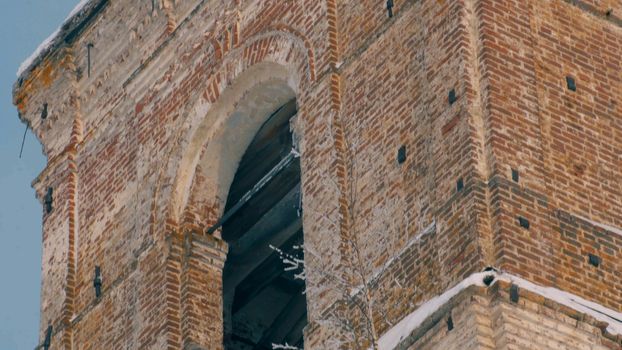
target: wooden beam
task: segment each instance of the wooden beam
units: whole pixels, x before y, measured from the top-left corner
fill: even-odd
[[[250,302],[266,288],[274,282],[278,278],[285,273],[283,265],[278,254],[273,252],[267,259],[256,268],[243,280],[239,283],[235,289],[235,295],[232,307],[232,314],[236,313]],[[288,253],[292,253],[292,246],[301,243],[302,239],[302,231],[300,231],[289,239],[279,248]]]
[[[285,338],[280,342],[287,343],[296,347],[303,348],[304,339],[303,338],[303,331],[308,322],[306,311],[296,322],[290,330]]]
[[[269,347],[273,343],[280,344],[296,325],[297,321],[301,318],[302,315],[306,315],[306,301],[305,296],[301,293],[292,296],[286,307],[281,312],[273,321],[271,325],[266,330],[254,350],[258,350],[264,347]]]
[[[296,113],[296,104],[295,100],[291,100],[272,114],[272,115],[262,126],[247,149],[239,164],[234,178],[230,188],[225,211],[229,209],[247,192],[271,169],[286,155],[292,147],[292,136],[290,130],[289,121]]]
[[[230,244],[227,259],[223,276],[223,287],[225,295],[231,294],[237,285],[270,256],[274,252],[268,245],[280,247],[295,234],[302,229],[302,223],[300,218],[282,208],[290,206],[295,199],[295,188],[291,193],[268,213],[239,240],[237,242]],[[290,215],[285,218],[280,215]]]
[[[244,208],[247,212],[249,206],[257,206],[263,198],[274,201],[278,201],[287,192],[282,189],[272,194],[277,196],[272,196],[262,191],[272,188],[272,192],[281,181],[290,185],[287,191],[298,182],[300,177],[299,160],[292,149],[287,157],[283,158],[280,162],[255,184],[251,190],[244,194],[241,199],[222,216],[215,224],[206,230],[206,234],[211,234],[224,225],[232,218],[239,215],[244,215]],[[227,241],[234,241],[237,236],[233,236]],[[236,227],[239,225],[228,225],[232,227]],[[263,203],[264,207],[267,204]]]
[[[228,242],[234,242],[242,236],[248,230],[264,215],[300,182],[300,162],[299,158],[295,158],[266,183],[262,188],[253,195],[234,213],[230,216],[226,213],[221,221],[223,226],[222,233],[223,238]],[[231,210],[235,210],[234,206]]]
[[[227,259],[231,262],[235,264],[251,259],[255,260],[258,252],[271,245],[278,247],[288,238],[299,230],[302,224],[301,219],[297,214],[297,209],[300,193],[299,183],[277,203],[273,206],[239,239],[229,244],[229,253]],[[294,225],[299,228],[293,229]],[[268,248],[269,253],[272,250]]]

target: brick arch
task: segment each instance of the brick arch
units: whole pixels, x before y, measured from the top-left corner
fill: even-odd
[[[240,154],[230,154],[225,158],[219,158],[222,164],[233,164],[231,169],[210,167],[209,157],[214,157],[219,146],[225,145],[221,141],[229,135],[234,135],[233,130],[236,120],[234,113],[240,106],[239,102],[256,92],[257,86],[266,86],[281,91],[279,101],[273,101],[273,105],[266,105],[265,109],[272,108],[277,104],[295,96],[299,88],[298,68],[292,64],[287,65],[266,61],[240,67],[239,71],[233,74],[222,72],[215,74],[202,92],[196,104],[188,111],[190,115],[181,131],[177,144],[169,158],[169,168],[162,173],[162,177],[174,175],[173,187],[169,197],[155,203],[167,203],[166,223],[177,227],[184,222],[211,220],[219,212],[205,212],[206,206],[221,208],[238,161],[235,157],[241,156],[245,147],[261,124],[257,120],[242,131],[237,130]],[[197,198],[190,195],[192,190],[204,194],[209,193],[209,199],[203,198],[201,203],[197,203]],[[220,185],[214,181],[223,181]],[[199,217],[190,217],[194,214]]]
[[[237,38],[236,34],[230,40],[231,42],[222,43],[215,37],[215,33],[209,32],[205,34],[205,39],[200,46],[209,45],[213,51],[217,60],[225,59],[234,54],[229,55],[229,45],[234,47],[232,52],[241,50],[247,52],[254,51],[260,55],[266,53],[264,49],[272,43],[279,40],[285,40],[295,44],[306,54],[305,61],[308,71],[309,77],[312,82],[316,81],[316,61],[314,48],[309,38],[299,30],[285,23],[277,23],[261,29],[242,39]],[[234,23],[234,32],[239,33],[239,23]],[[258,55],[254,58],[260,58]]]
[[[303,90],[302,86],[310,83],[315,75],[313,50],[308,41],[300,37],[294,32],[289,33],[281,27],[270,27],[267,31],[263,31],[247,38],[237,46],[217,59],[219,64],[204,80],[201,87],[195,90],[185,109],[181,114],[185,118],[175,137],[175,146],[170,149],[159,175],[158,185],[155,190],[152,211],[152,232],[156,232],[155,226],[167,225],[167,232],[178,231],[182,223],[186,223],[209,220],[205,212],[189,203],[191,189],[203,178],[195,176],[201,154],[209,139],[215,135],[209,126],[214,125],[222,126],[237,103],[251,87],[269,81],[279,80],[291,89],[293,97]],[[216,45],[211,39],[204,42],[211,46]],[[216,198],[223,197],[221,192]]]
[[[180,341],[185,347],[197,345],[197,349],[221,349],[223,341],[223,331],[219,325],[223,325],[222,310],[217,302],[212,308],[198,310],[192,307],[201,301],[202,296],[191,291],[202,290],[212,298],[217,298],[221,287],[217,282],[206,286],[195,276],[211,276],[206,280],[221,281],[221,273],[226,256],[226,244],[216,236],[204,235],[205,229],[222,215],[230,185],[235,175],[240,160],[259,129],[274,110],[297,96],[299,80],[295,79],[297,66],[279,64],[272,62],[261,62],[244,69],[231,80],[220,84],[227,87],[220,90],[215,101],[207,100],[208,92],[204,92],[198,106],[191,110],[200,116],[191,130],[183,135],[188,138],[184,146],[177,150],[174,168],[176,174],[169,202],[169,213],[178,217],[168,216],[167,223],[172,226],[168,232],[172,233],[172,254],[168,259],[171,285],[167,288],[168,299],[179,302],[173,302],[168,311],[172,319],[181,319],[180,327],[170,330],[171,344]],[[195,271],[193,266],[177,271],[182,262],[180,250],[191,259],[200,259],[206,254],[205,261],[211,261],[210,268]],[[181,339],[176,338],[175,334],[181,334]]]
[[[248,74],[252,74],[252,81],[245,81],[240,84],[233,84],[219,98],[217,102],[219,108],[214,111],[214,123],[209,122],[211,113],[206,116],[205,123],[198,128],[196,135],[191,141],[188,156],[182,164],[180,171],[193,169],[192,179],[178,178],[185,191],[177,193],[184,195],[185,199],[177,203],[183,205],[176,208],[181,215],[180,223],[203,229],[222,215],[229,188],[240,160],[250,143],[261,126],[273,111],[296,96],[295,90],[287,80],[287,72],[276,66],[262,65],[259,70],[254,69]]]
[[[197,313],[193,306],[200,302],[192,291],[199,290],[214,296],[219,287],[215,284],[205,286],[193,276],[210,275],[212,280],[220,281],[220,274],[226,255],[226,244],[216,237],[203,235],[204,230],[216,221],[224,207],[227,193],[239,161],[263,120],[259,117],[240,134],[242,139],[235,139],[239,147],[214,163],[213,156],[226,148],[218,141],[233,133],[233,113],[255,88],[269,86],[281,91],[278,99],[264,105],[265,111],[256,115],[266,118],[271,106],[275,108],[295,96],[299,105],[304,106],[305,102],[301,92],[309,90],[315,76],[313,49],[295,34],[272,28],[247,38],[237,46],[228,51],[221,46],[221,57],[215,57],[215,66],[202,77],[192,77],[188,85],[196,86],[179,113],[183,118],[162,163],[153,197],[151,212],[151,233],[165,232],[170,246],[167,261],[167,294],[168,344],[174,348],[179,346],[218,349],[222,346],[222,330],[213,324],[222,324],[222,312],[217,305]],[[218,256],[208,256],[213,266],[200,272],[192,271],[192,263],[181,269],[184,259],[193,259],[194,255],[202,256],[202,247]],[[203,40],[203,49],[209,49],[217,42],[210,40]],[[202,48],[192,47],[194,51]]]
[[[308,70],[311,81],[316,81],[316,68],[314,48],[308,37],[294,27],[284,23],[276,23],[257,32],[242,41],[242,45],[249,46],[249,45],[266,37],[270,37],[283,36],[291,38],[295,42],[302,46],[306,52]]]

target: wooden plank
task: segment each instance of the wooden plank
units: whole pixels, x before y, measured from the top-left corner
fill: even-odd
[[[291,299],[286,306],[266,330],[254,350],[258,350],[264,347],[271,346],[272,343],[282,343],[284,339],[288,336],[296,325],[301,316],[306,315],[306,300],[304,295],[300,294],[296,295],[293,295]]]
[[[280,259],[279,255],[274,251],[267,259],[256,268],[243,280],[239,283],[235,289],[235,295],[232,310],[233,315],[250,302],[266,288],[269,286],[285,273],[283,264]],[[300,230],[282,245],[280,249],[289,254],[294,253],[292,247],[302,242],[302,231]],[[302,283],[298,283],[300,286]]]
[[[300,159],[296,158],[284,169],[278,174],[259,192],[252,198],[235,214],[224,223],[222,229],[222,238],[228,242],[233,242],[240,238],[247,231],[263,216],[300,182]]]

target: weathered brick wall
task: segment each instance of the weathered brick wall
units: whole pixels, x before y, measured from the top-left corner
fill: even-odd
[[[48,187],[54,187],[54,211],[44,216],[41,335],[50,323],[55,327],[53,348],[220,348],[222,339],[221,272],[227,249],[219,234],[206,238],[202,232],[220,216],[238,160],[267,113],[294,96],[299,109],[294,128],[300,143],[307,271],[309,325],[305,332],[308,348],[330,348],[334,330],[327,317],[353,317],[357,335],[365,337],[360,315],[351,302],[361,297],[359,271],[370,286],[374,324],[379,335],[427,300],[488,265],[498,267],[542,285],[552,285],[618,311],[622,310],[621,237],[613,231],[622,226],[622,75],[622,5],[619,1],[511,0],[397,0],[390,19],[383,1],[310,0],[256,1],[165,1],[109,2],[76,39],[49,54],[15,86],[15,104],[43,144],[49,165],[34,183],[41,200]],[[455,315],[461,330],[443,338],[441,326],[425,336],[423,348],[451,347],[453,337],[469,337],[472,348],[491,346],[490,329],[511,329],[516,310],[499,307],[497,321],[482,321],[486,306],[472,304]],[[103,268],[103,296],[97,300],[93,288],[94,266]],[[587,263],[587,253],[602,258],[599,268]],[[567,90],[566,76],[576,79],[577,91]],[[529,230],[518,226],[518,216],[529,219]],[[399,165],[396,154],[404,146],[406,161]],[[48,103],[49,117],[40,119],[42,104]],[[512,168],[518,171],[519,182],[511,180]],[[448,101],[449,91],[455,90],[456,102]]]
[[[518,303],[512,302],[509,297],[509,284],[501,282],[486,289],[479,287],[470,287],[455,297],[442,309],[425,320],[418,332],[412,333],[401,342],[397,349],[564,349],[619,349],[620,345],[602,330],[602,325],[589,316],[575,312],[551,301],[546,301],[541,297],[522,290]],[[448,325],[448,320],[451,316],[452,329]]]
[[[622,152],[620,121],[622,110],[617,101],[622,94],[620,67],[622,30],[615,20],[605,18],[565,1],[529,2],[500,1],[496,2],[481,2],[478,10],[482,23],[482,65],[487,73],[484,82],[489,86],[486,98],[494,176],[491,182],[493,200],[497,265],[546,285],[562,285],[577,292],[577,283],[585,288],[580,293],[620,311],[622,299],[607,292],[600,282],[605,264],[614,270],[620,257],[618,249],[605,251],[599,240],[599,235],[612,242],[620,237],[610,229],[600,235],[586,232],[584,242],[575,244],[576,249],[568,248],[567,225],[577,226],[564,220],[559,221],[558,210],[614,227],[620,227]],[[601,254],[605,262],[598,273],[592,273],[587,263],[587,253]],[[526,217],[531,222],[528,230],[518,227],[518,216]],[[566,76],[575,78],[577,90],[573,91],[567,87]],[[518,184],[510,179],[511,168],[518,170],[520,177]],[[563,263],[569,259],[579,262],[578,255],[583,259],[577,266]],[[610,283],[620,283],[614,276]]]
[[[53,188],[53,196],[52,211],[48,214],[43,204],[43,248],[42,263],[41,310],[40,329],[46,329],[49,324],[58,324],[63,315],[67,283],[69,245],[67,209],[67,187],[63,182],[66,178],[66,168],[63,166],[58,168],[57,172],[49,175],[55,180],[46,181],[47,187],[38,188],[37,192],[41,198],[45,197],[49,187]]]

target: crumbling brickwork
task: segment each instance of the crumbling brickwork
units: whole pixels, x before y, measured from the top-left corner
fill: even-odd
[[[390,17],[385,0],[182,0],[126,1],[92,0],[62,27],[58,39],[21,74],[14,88],[14,104],[41,142],[49,163],[33,184],[42,203],[49,187],[53,189],[53,210],[43,214],[43,244],[40,345],[52,325],[51,349],[223,349],[222,273],[229,248],[218,232],[209,236],[205,231],[223,215],[227,194],[241,156],[268,115],[294,97],[299,111],[292,126],[300,151],[308,317],[304,349],[365,349],[420,305],[490,266],[546,287],[554,287],[600,305],[618,316],[622,309],[622,4],[621,0],[393,0]],[[447,333],[445,320],[433,315],[397,347],[403,349],[473,349],[622,348],[622,335],[606,331],[606,325],[535,295],[515,303],[508,301],[508,287],[499,282],[489,287],[468,288],[440,311],[453,314],[454,329]],[[92,285],[96,265],[103,273],[102,296],[97,298]]]

